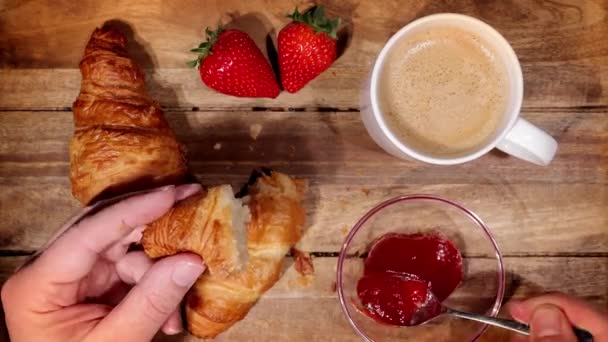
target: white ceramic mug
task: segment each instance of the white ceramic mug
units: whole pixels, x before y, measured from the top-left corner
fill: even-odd
[[[557,142],[547,133],[520,117],[520,113],[523,96],[523,76],[517,56],[505,38],[493,28],[480,20],[465,15],[445,13],[427,16],[411,22],[391,37],[378,56],[363,91],[361,99],[361,115],[366,128],[373,140],[387,152],[401,159],[413,158],[427,163],[444,165],[459,164],[473,160],[485,154],[495,147],[511,155],[539,165],[548,165],[555,155],[557,148]],[[492,46],[502,60],[507,72],[509,83],[508,103],[505,109],[501,123],[489,142],[470,153],[464,156],[440,158],[423,153],[413,148],[397,138],[388,127],[379,103],[378,93],[380,80],[387,56],[391,50],[398,42],[408,38],[411,34],[422,28],[427,29],[434,26],[444,26],[446,25],[455,26],[475,34]]]

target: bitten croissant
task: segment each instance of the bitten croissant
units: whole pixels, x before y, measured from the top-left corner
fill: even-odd
[[[145,230],[141,241],[145,251],[151,257],[156,258],[186,251],[200,254],[209,270],[199,278],[187,297],[185,310],[188,329],[198,337],[212,337],[224,331],[244,317],[260,296],[279,279],[284,257],[300,238],[304,217],[301,199],[306,186],[304,181],[294,179],[280,172],[264,171],[254,173],[243,193],[238,199],[229,185],[216,186],[180,202],[166,214]],[[105,197],[180,182],[187,173],[185,149],[176,139],[168,125],[159,106],[147,94],[142,71],[126,53],[126,38],[119,32],[106,26],[94,31],[87,45],[80,66],[82,77],[81,91],[73,106],[75,130],[70,147],[72,194],[84,205]]]
[[[168,215],[152,224],[143,234],[142,244],[146,253],[153,258],[186,251],[200,254],[210,270],[199,278],[187,296],[185,312],[189,331],[194,335],[205,338],[213,337],[224,331],[243,318],[262,294],[276,283],[280,276],[284,257],[300,238],[304,215],[301,199],[306,186],[304,182],[277,172],[258,173],[256,180],[248,187],[246,196],[242,199],[234,198],[229,186],[212,187],[207,193],[196,196],[177,204]],[[247,246],[244,250],[238,246]]]
[[[187,170],[184,147],[178,142],[165,119],[159,105],[150,98],[146,91],[143,72],[139,67],[128,55],[126,49],[126,37],[115,29],[105,26],[94,31],[85,49],[84,56],[80,63],[82,78],[80,94],[73,105],[75,132],[70,145],[70,177],[73,195],[84,205],[100,198],[152,187],[180,182],[186,174]]]

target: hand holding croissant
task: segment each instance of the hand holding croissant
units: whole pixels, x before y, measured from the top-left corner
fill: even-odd
[[[2,287],[2,302],[11,341],[46,341],[50,342],[91,341],[149,341],[160,329],[169,335],[181,331],[182,324],[179,313],[176,309],[186,292],[205,269],[198,255],[185,253],[153,262],[141,251],[127,252],[129,244],[140,239],[144,225],[154,221],[168,211],[175,202],[200,191],[200,185],[184,185],[178,187],[170,186],[125,200],[103,210],[83,220],[52,244],[40,257],[11,277]]]
[[[216,186],[179,203],[165,215],[149,225],[145,231],[141,242],[147,255],[153,259],[190,251],[202,258],[209,271],[199,278],[187,297],[185,310],[188,330],[198,337],[213,337],[226,330],[244,317],[260,296],[279,279],[284,257],[300,238],[304,217],[301,199],[306,187],[304,182],[274,171],[254,172],[242,198],[236,198],[230,185]],[[119,32],[107,26],[94,31],[86,47],[80,66],[82,77],[81,91],[73,106],[75,130],[70,147],[72,193],[83,205],[111,196],[162,185],[182,182],[187,173],[185,148],[178,141],[166,121],[160,108],[148,95],[145,88],[143,72],[126,52],[126,38]]]

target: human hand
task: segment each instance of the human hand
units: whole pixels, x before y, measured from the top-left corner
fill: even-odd
[[[201,258],[192,254],[178,254],[153,263],[142,251],[127,252],[130,244],[139,241],[145,225],[162,216],[178,201],[200,191],[200,185],[184,185],[179,187],[169,186],[153,192],[129,198],[113,205],[83,220],[53,243],[38,259],[12,276],[3,286],[1,294],[8,329],[11,341],[149,341],[162,328],[163,333],[174,334],[180,332],[182,327],[179,304],[188,290],[204,270]]]
[[[530,325],[531,333],[529,337],[518,335],[514,336],[513,342],[576,342],[577,340],[573,332],[573,326],[586,330],[592,334],[595,342],[608,342],[608,315],[595,310],[585,302],[561,293],[552,293],[522,301],[513,301],[507,304],[507,308],[513,318],[519,321]]]

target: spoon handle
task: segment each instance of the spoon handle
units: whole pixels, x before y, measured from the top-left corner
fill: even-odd
[[[514,320],[490,317],[486,316],[463,312],[451,309],[447,309],[447,313],[454,316],[471,320],[503,328],[525,335],[530,335],[530,330],[529,325],[518,322]],[[573,331],[579,342],[593,342],[594,340],[592,334],[585,330],[573,327]]]

